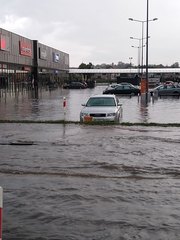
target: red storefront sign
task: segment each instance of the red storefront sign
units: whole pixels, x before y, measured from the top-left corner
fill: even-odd
[[[6,40],[4,36],[2,34],[0,37],[0,48],[1,50],[5,50],[6,48]]]
[[[32,47],[31,43],[22,41],[20,41],[20,55],[32,57]]]
[[[9,46],[10,48],[9,43],[9,37],[5,35],[1,34],[0,35],[0,50],[7,51],[9,51]]]

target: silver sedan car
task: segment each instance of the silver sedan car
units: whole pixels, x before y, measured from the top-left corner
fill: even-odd
[[[120,103],[119,104],[119,99],[114,95],[109,95],[102,94],[104,95],[97,95],[90,97],[86,104],[83,104],[81,105],[85,107],[81,110],[80,115],[80,122],[85,122],[100,121],[104,121],[119,122],[122,112],[122,107]]]

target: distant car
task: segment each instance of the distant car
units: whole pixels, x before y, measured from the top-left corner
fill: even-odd
[[[83,89],[87,88],[87,85],[84,84],[80,82],[72,82],[67,84],[66,84],[62,87],[65,89]]]
[[[121,83],[113,83],[108,86],[105,90],[115,88],[118,86],[122,85],[135,86],[130,83],[124,82]]]
[[[169,85],[164,84],[166,85],[161,85],[151,90],[151,95],[156,94],[159,96],[176,96],[180,97],[180,86],[178,85],[176,86],[172,84],[167,84]]]
[[[165,85],[173,85],[175,83],[172,81],[167,81],[166,80]]]
[[[119,122],[120,117],[122,109],[120,102],[119,104],[119,99],[114,95],[96,95],[91,97],[90,97],[86,104],[83,104],[81,105],[85,107],[81,110],[80,115],[80,122],[85,122],[100,121],[104,121]]]
[[[119,84],[115,87],[110,89],[109,87],[109,89],[105,89],[103,92],[103,94],[116,94],[131,95],[136,95],[140,94],[140,90],[139,88],[134,86],[135,85],[127,84]]]
[[[105,90],[114,88],[120,85],[116,83],[111,83],[113,84],[108,85]]]

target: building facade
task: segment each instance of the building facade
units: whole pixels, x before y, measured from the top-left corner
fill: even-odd
[[[58,84],[62,84],[68,78],[69,60],[69,55],[66,53],[40,43],[36,40],[32,40],[8,31],[0,28],[0,87],[6,87],[10,85],[14,86],[21,83],[30,84],[28,85],[34,84],[37,86],[41,85],[41,86],[54,83]]]

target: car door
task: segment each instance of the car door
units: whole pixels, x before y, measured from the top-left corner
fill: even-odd
[[[114,89],[113,93],[116,94],[123,94],[123,86],[121,85],[119,86],[118,86]]]
[[[173,85],[168,85],[167,88],[167,95],[173,95],[176,90],[175,86]]]
[[[124,85],[123,88],[124,91],[123,94],[131,94],[132,92],[131,86],[127,85]]]

